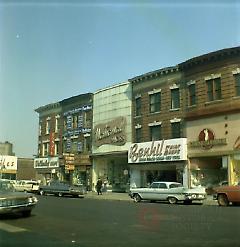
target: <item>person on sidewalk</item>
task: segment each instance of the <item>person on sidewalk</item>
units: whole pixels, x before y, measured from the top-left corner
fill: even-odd
[[[96,185],[96,189],[99,196],[101,194],[102,196],[102,180],[99,178]]]

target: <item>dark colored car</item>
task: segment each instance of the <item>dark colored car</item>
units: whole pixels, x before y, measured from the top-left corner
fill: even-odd
[[[15,192],[15,190],[11,181],[1,180],[0,181],[0,215],[7,214],[22,214],[22,216],[26,217],[31,215],[31,212],[37,203],[37,199],[34,195],[25,193],[23,192]]]
[[[218,201],[219,206],[227,206],[231,203],[234,205],[240,205],[240,183],[237,183],[239,184],[234,186],[232,185],[224,185],[214,188],[215,194],[214,192],[213,199]]]
[[[59,196],[59,197],[69,195],[76,197],[84,197],[85,193],[86,195],[86,190],[83,185],[71,185],[67,183],[57,181],[53,181],[51,182],[50,182],[46,185],[40,185],[39,188],[39,194],[42,195],[47,194],[51,194]]]

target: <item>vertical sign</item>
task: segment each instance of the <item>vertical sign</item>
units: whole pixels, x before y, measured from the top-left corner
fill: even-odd
[[[55,154],[55,143],[54,138],[55,140],[55,135],[52,131],[50,134],[50,141],[49,150],[50,156],[54,156]]]

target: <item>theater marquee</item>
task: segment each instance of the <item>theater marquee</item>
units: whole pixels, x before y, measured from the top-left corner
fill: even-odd
[[[173,139],[156,141],[141,143],[136,143],[132,144],[128,152],[128,163],[140,163],[151,162],[172,161],[176,161],[187,160],[187,139],[185,138],[179,138],[177,139]]]

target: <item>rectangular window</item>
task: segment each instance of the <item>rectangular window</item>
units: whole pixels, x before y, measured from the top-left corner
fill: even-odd
[[[156,125],[158,126],[150,126],[150,140],[153,141],[160,140],[162,139],[161,130],[161,125]]]
[[[172,134],[172,138],[181,138],[181,126],[180,122],[174,122],[172,123],[171,124]]]
[[[136,98],[136,102],[135,100],[136,106],[136,111],[135,112],[136,116],[140,116],[141,114],[141,97]]]
[[[58,133],[59,129],[59,119],[57,116],[55,119],[55,133]]]
[[[207,89],[208,101],[220,100],[221,98],[221,79],[219,78],[214,78],[216,79],[211,79],[206,81],[207,85]]]
[[[196,105],[196,86],[195,84],[191,84],[188,86],[189,98],[189,106]]]
[[[235,90],[236,94],[234,95],[239,96],[240,96],[240,74],[239,73],[234,75],[235,79]]]
[[[137,128],[136,131],[136,138],[135,138],[137,143],[140,143],[142,140],[142,129],[141,128]]]
[[[159,92],[157,93],[151,94],[149,95],[149,99],[150,103],[149,108],[150,113],[159,112],[161,109],[161,93]]]
[[[176,109],[180,108],[180,95],[179,88],[173,88],[175,89],[171,89],[171,109]]]
[[[43,156],[47,156],[48,155],[49,145],[48,143],[44,143],[43,146]]]
[[[55,150],[55,155],[58,155],[59,153],[59,142],[57,140],[55,143],[55,147],[54,152]]]
[[[49,134],[50,132],[50,120],[47,120],[46,123],[46,134]]]

